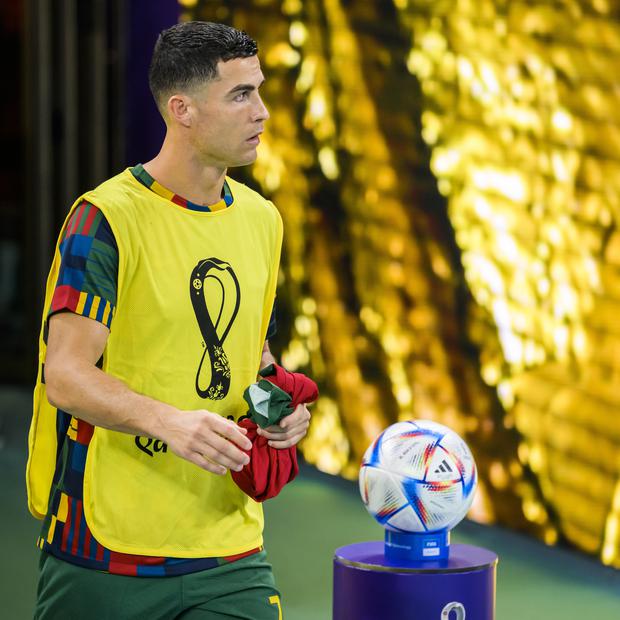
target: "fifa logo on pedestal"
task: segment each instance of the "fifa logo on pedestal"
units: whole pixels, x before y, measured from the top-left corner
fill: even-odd
[[[461,603],[457,602],[451,602],[446,605],[443,609],[441,615],[441,620],[465,620],[466,616],[466,612],[464,607]],[[455,613],[454,615],[450,615],[453,610]]]

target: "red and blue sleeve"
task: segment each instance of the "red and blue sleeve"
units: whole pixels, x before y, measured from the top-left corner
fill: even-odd
[[[68,311],[96,320],[110,328],[117,300],[118,262],[118,247],[110,226],[100,209],[84,200],[74,211],[65,228],[59,246],[61,261],[58,278],[50,307],[49,316],[58,312]]]

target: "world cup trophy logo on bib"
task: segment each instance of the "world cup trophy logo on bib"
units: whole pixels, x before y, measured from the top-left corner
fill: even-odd
[[[204,350],[197,369],[195,381],[196,391],[201,398],[212,400],[221,400],[228,394],[231,378],[230,365],[224,349],[224,343],[236,318],[240,304],[240,289],[238,280],[231,264],[213,257],[198,262],[191,273],[189,281],[189,293],[196,318],[203,340]],[[208,358],[209,365],[205,364]]]

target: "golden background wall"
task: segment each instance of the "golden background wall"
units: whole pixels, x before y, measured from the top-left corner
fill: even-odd
[[[398,419],[427,418],[447,424],[468,440],[477,460],[481,483],[470,517],[482,522],[497,522],[534,533],[550,544],[561,539],[620,567],[620,235],[615,228],[620,209],[620,7],[608,0],[541,2],[470,0],[305,0],[205,1],[183,0],[184,18],[224,21],[247,31],[258,40],[266,83],[262,90],[272,116],[255,166],[232,172],[272,197],[285,219],[285,245],[278,301],[280,346],[284,365],[308,372],[321,383],[323,396],[315,407],[311,431],[303,445],[304,457],[324,471],[354,478],[364,450],[375,435]]]

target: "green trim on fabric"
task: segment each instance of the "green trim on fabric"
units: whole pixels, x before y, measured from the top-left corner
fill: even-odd
[[[263,428],[277,424],[284,417],[292,413],[291,407],[292,397],[280,388],[267,380],[262,379],[244,390],[243,398],[248,405],[249,409],[248,413],[251,419],[259,426]],[[252,396],[260,393],[259,399],[256,403]],[[259,392],[253,388],[258,386]]]

